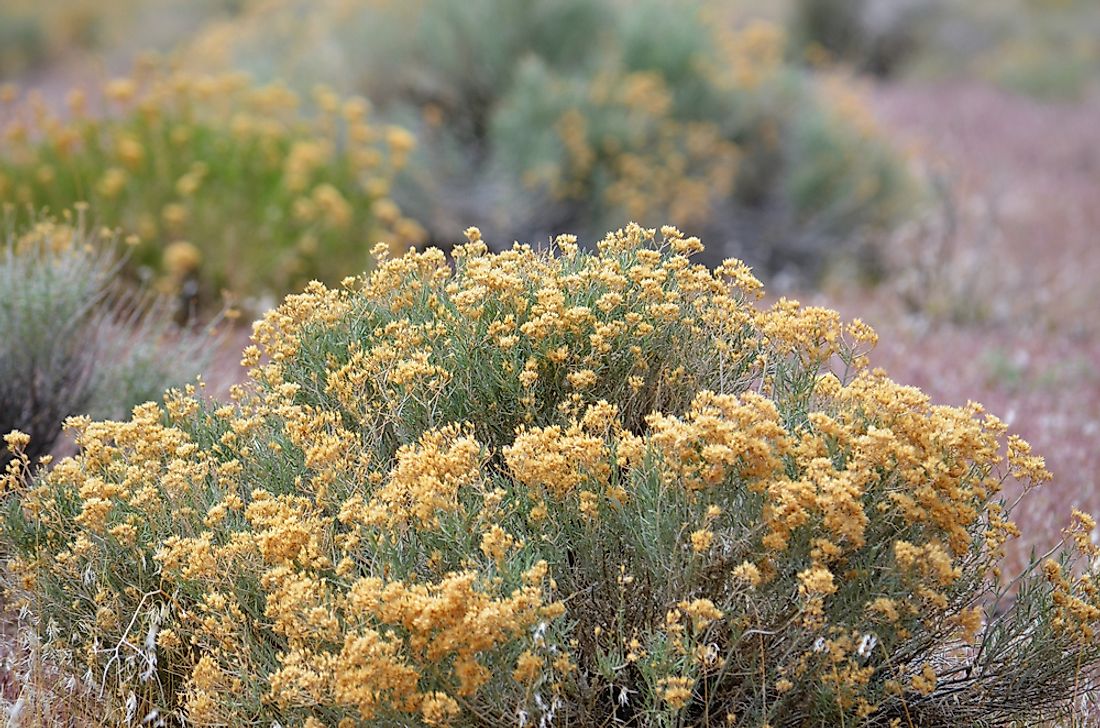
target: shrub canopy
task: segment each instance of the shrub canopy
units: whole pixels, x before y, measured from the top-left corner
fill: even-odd
[[[702,245],[669,227],[658,232],[633,225],[609,235],[589,254],[564,235],[549,252],[522,245],[491,255],[474,228],[449,262],[437,250],[379,259],[373,272],[332,289],[314,283],[255,324],[254,344],[244,351],[251,379],[222,404],[183,390],[136,409],[130,422],[73,421],[82,453],[33,478],[17,463],[8,477],[3,537],[45,650],[71,669],[88,696],[107,698],[109,715],[169,715],[196,725],[775,725],[980,725],[1055,716],[1089,685],[1098,656],[1096,574],[1074,567],[1079,554],[1096,555],[1083,513],[1067,533],[1065,551],[1014,585],[1015,607],[999,605],[1009,588],[997,567],[1006,541],[1016,533],[999,493],[1006,478],[1035,484],[1047,477],[1042,461],[979,406],[943,407],[865,365],[875,334],[859,321],[844,325],[835,312],[784,300],[759,308],[760,283],[733,259],[712,271],[688,260]]]

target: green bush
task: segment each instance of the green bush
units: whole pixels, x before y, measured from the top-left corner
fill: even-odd
[[[520,245],[492,255],[474,228],[450,263],[438,249],[379,261],[373,273],[331,289],[315,283],[257,322],[246,356],[251,382],[221,403],[176,390],[135,410],[129,422],[74,422],[82,452],[47,472],[32,473],[22,459],[6,478],[2,540],[10,559],[14,603],[26,610],[39,655],[68,682],[67,708],[113,724],[156,719],[193,725],[337,725],[936,726],[1028,724],[1067,715],[1096,682],[1100,593],[1089,516],[1078,514],[1061,550],[1014,582],[999,572],[1005,542],[1016,533],[1000,490],[1007,479],[1033,484],[1048,477],[1041,459],[980,406],[946,407],[865,367],[874,332],[858,321],[844,325],[835,312],[787,300],[760,309],[761,284],[736,260],[711,271],[687,259],[702,248],[697,239],[630,226],[584,253],[570,235],[556,239],[557,255]],[[25,709],[49,715],[51,692],[27,690]]]
[[[732,31],[721,3],[591,0],[515,3],[510,0],[310,3],[283,0],[209,32],[186,55],[194,63],[244,68],[306,86],[321,78],[372,98],[384,117],[413,129],[421,143],[395,194],[404,207],[415,210],[437,243],[463,220],[474,220],[496,240],[544,239],[564,228],[592,239],[617,220],[671,221],[702,230],[768,269],[796,265],[815,273],[835,249],[856,246],[899,220],[916,200],[904,165],[877,134],[865,128],[856,133],[812,75],[786,58],[787,39],[780,28],[760,21]],[[877,192],[871,196],[851,193],[869,183]],[[803,184],[806,177],[829,180],[828,186]],[[727,251],[714,249],[712,263]]]
[[[1100,6],[1090,0],[974,0],[964,3],[949,3],[937,0],[795,0],[787,12],[795,53],[812,62],[840,62],[877,75],[904,75],[957,80],[961,78],[986,80],[1015,91],[1052,101],[1080,99],[1095,91],[1100,65]],[[756,12],[772,6],[748,0],[747,6]]]
[[[971,54],[969,64],[974,74],[991,80],[1009,89],[1049,101],[1079,100],[1100,89],[1100,9],[1096,4],[1081,0],[1060,0],[1053,2],[995,4],[971,8],[960,24],[970,27],[970,32],[977,35],[991,28],[996,35],[993,42]]]
[[[385,237],[402,246],[421,240],[422,228],[402,215],[389,196],[393,172],[403,164],[414,142],[409,133],[398,127],[374,124],[364,99],[344,99],[321,87],[314,92],[317,113],[303,111],[299,96],[280,84],[256,86],[245,75],[197,76],[141,64],[132,78],[118,78],[104,85],[102,100],[76,89],[69,97],[70,112],[66,118],[55,117],[33,94],[25,103],[11,102],[17,115],[4,132],[7,143],[0,151],[0,202],[11,202],[23,219],[44,207],[59,211],[83,200],[91,203],[102,222],[139,236],[132,260],[160,276],[161,288],[174,291],[189,280],[200,282],[205,304],[220,304],[221,289],[242,296],[280,295],[315,278],[335,283],[345,271],[364,268],[370,244]],[[97,100],[105,107],[93,114]]]
[[[11,75],[42,64],[46,55],[46,42],[41,28],[32,20],[20,15],[6,14],[0,16],[0,71],[6,76]]]
[[[214,342],[209,337],[181,330],[173,321],[174,312],[169,302],[130,291],[119,279],[121,265],[115,237],[102,238],[88,229],[82,216],[62,222],[44,220],[18,228],[11,217],[6,218],[0,272],[0,405],[0,431],[20,430],[32,438],[24,453],[33,459],[48,454],[55,446],[67,417],[88,414],[98,418],[124,416],[133,405],[157,396],[168,386],[181,384],[194,377]],[[0,446],[0,466],[8,463],[12,453]]]

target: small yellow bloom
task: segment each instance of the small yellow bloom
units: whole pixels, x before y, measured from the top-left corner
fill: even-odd
[[[117,103],[125,103],[133,99],[136,93],[137,87],[136,83],[133,79],[127,78],[115,78],[108,82],[104,88],[104,94],[111,100]]]
[[[799,573],[798,578],[801,584],[800,591],[811,594],[824,595],[830,595],[837,591],[832,572],[820,565],[816,565]]]
[[[161,216],[168,228],[173,231],[178,232],[182,230],[190,215],[187,207],[180,203],[168,203],[162,210]]]
[[[121,168],[108,168],[103,174],[97,184],[97,191],[106,198],[112,199],[118,196],[128,183],[129,177],[127,173]]]
[[[588,369],[569,373],[566,378],[572,388],[579,390],[588,389],[595,385],[597,381],[597,377],[596,373]]]
[[[20,451],[26,448],[29,444],[31,440],[30,435],[18,430],[13,430],[4,435],[3,439],[8,448],[12,451]]]
[[[498,525],[494,525],[488,532],[484,533],[481,540],[480,549],[486,556],[492,558],[498,565],[503,563],[509,552],[518,544],[515,538]]]
[[[660,696],[675,710],[682,710],[688,703],[692,697],[695,680],[685,677],[662,678],[658,683]]]
[[[732,573],[733,578],[742,581],[747,582],[750,586],[755,587],[759,586],[763,580],[762,576],[757,566],[751,562],[745,561],[734,569]]]
[[[164,250],[162,256],[162,263],[166,272],[178,278],[182,278],[197,271],[202,262],[202,254],[198,247],[188,241],[177,241],[168,245]]]
[[[708,529],[700,529],[695,531],[691,534],[692,550],[697,553],[703,553],[709,550],[713,544],[714,538],[713,532]]]
[[[520,683],[528,684],[534,682],[541,673],[542,669],[542,660],[529,650],[525,650],[517,660],[516,667],[512,674],[513,679]]]
[[[937,675],[935,671],[929,664],[925,664],[920,674],[912,676],[911,683],[914,690],[924,696],[930,695],[935,690],[937,683]]]

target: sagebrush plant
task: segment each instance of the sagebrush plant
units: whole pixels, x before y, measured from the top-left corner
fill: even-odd
[[[309,111],[299,95],[281,84],[256,85],[245,74],[197,75],[171,71],[151,60],[138,64],[133,76],[106,82],[101,100],[77,88],[69,95],[69,113],[64,117],[52,115],[40,97],[11,101],[13,118],[2,133],[6,144],[0,154],[0,200],[15,203],[17,212],[66,208],[80,201],[91,202],[100,221],[141,237],[132,258],[160,273],[169,287],[183,274],[194,275],[203,284],[206,302],[218,303],[221,288],[238,295],[283,294],[316,277],[336,283],[344,271],[364,268],[371,244],[383,238],[405,246],[420,241],[424,233],[418,224],[403,215],[389,196],[393,173],[404,164],[415,140],[396,125],[374,125],[365,99],[342,97],[321,86],[313,90]]]
[[[381,115],[415,130],[420,144],[396,191],[408,209],[416,209],[436,242],[445,242],[460,221],[476,220],[489,237],[505,241],[539,239],[565,228],[592,239],[625,218],[654,223],[666,220],[705,231],[754,263],[772,269],[795,267],[813,275],[831,252],[865,241],[906,217],[920,194],[903,161],[877,131],[847,117],[851,104],[838,105],[806,70],[786,57],[787,37],[782,27],[760,21],[733,28],[724,2],[545,0],[518,4],[510,0],[423,0],[396,2],[279,0],[205,32],[184,57],[206,68],[242,66],[307,87],[320,78],[373,99]],[[805,185],[806,178],[828,179],[828,185]],[[723,259],[716,242],[711,262]]]
[[[573,236],[560,236],[549,251],[519,245],[494,255],[472,227],[450,262],[435,248],[390,259],[380,245],[375,270],[332,289],[315,282],[257,322],[244,358],[251,380],[217,403],[188,388],[136,408],[129,422],[72,420],[82,452],[42,473],[20,458],[8,471],[2,533],[12,577],[10,598],[24,610],[45,659],[71,673],[68,692],[96,702],[99,721],[160,720],[200,725],[559,725],[920,726],[1000,725],[1062,716],[1094,685],[1100,608],[1091,518],[1079,513],[1060,550],[1014,583],[997,568],[1006,540],[1017,534],[1000,489],[1008,477],[1036,485],[1048,476],[1040,457],[979,406],[942,407],[866,366],[875,333],[858,320],[845,325],[834,311],[785,300],[760,308],[761,284],[741,262],[730,260],[713,270],[689,262],[702,244],[669,226],[658,232],[631,224],[584,253]],[[50,697],[28,690],[24,706]]]
[[[981,3],[964,6],[963,17],[955,21],[954,25],[968,28],[969,32],[982,37],[985,43],[969,48],[947,47],[970,66],[971,72],[1012,90],[1052,101],[1081,100],[1096,91],[1100,64],[1100,47],[1095,40],[1100,29],[1100,12],[1095,4],[1080,0],[1043,0],[1035,3]],[[949,36],[950,31],[945,28],[941,35]]]
[[[66,417],[85,414],[101,417],[123,417],[135,404],[159,397],[165,388],[182,384],[195,378],[215,341],[208,331],[190,331],[176,326],[172,303],[131,288],[118,278],[122,264],[119,236],[111,231],[95,231],[87,221],[84,209],[57,219],[42,218],[26,225],[17,225],[12,215],[2,219],[4,243],[0,261],[0,431],[20,430],[32,438],[22,453],[33,460],[50,452],[61,433]],[[7,464],[12,454],[0,445],[0,466]]]

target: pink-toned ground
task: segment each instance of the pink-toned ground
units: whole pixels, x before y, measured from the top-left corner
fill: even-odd
[[[914,299],[937,307],[933,317],[904,302],[915,297],[898,281],[870,292],[828,291],[811,297],[873,324],[881,341],[871,360],[901,382],[921,387],[938,403],[957,404],[978,400],[1031,442],[1055,476],[1052,482],[1026,496],[1015,516],[1025,535],[1012,555],[1018,566],[1033,544],[1042,552],[1056,541],[1074,506],[1100,515],[1100,98],[1077,105],[1048,105],[970,82],[943,86],[880,86],[868,95],[886,131],[949,179],[959,221],[949,240],[929,233],[900,238],[897,245],[937,247],[931,251],[901,250],[898,259],[911,261],[910,274],[922,274],[925,288]]]

